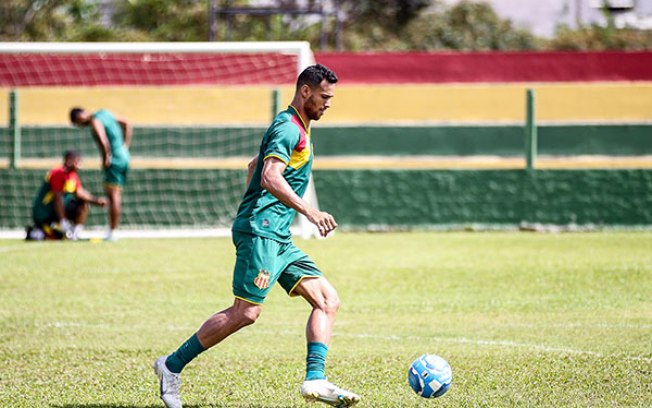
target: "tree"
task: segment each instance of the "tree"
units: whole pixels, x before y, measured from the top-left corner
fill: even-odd
[[[421,13],[402,25],[380,22],[374,25],[366,24],[345,34],[345,43],[348,48],[355,50],[373,49],[390,50],[435,50],[439,49],[460,50],[480,50],[533,49],[537,47],[536,38],[527,31],[514,28],[511,21],[499,18],[488,3],[479,3],[463,1],[449,8],[439,3],[435,4],[426,12]]]
[[[126,33],[129,32],[133,35],[148,37],[153,41],[206,41],[208,37],[208,2],[193,0],[116,0],[115,5],[115,12],[113,16],[113,23],[116,28]]]
[[[97,1],[85,0],[38,0],[34,1],[20,0],[11,0],[0,3],[0,40],[5,41],[117,41],[120,36],[120,32],[111,28],[105,27],[98,23],[100,15]]]

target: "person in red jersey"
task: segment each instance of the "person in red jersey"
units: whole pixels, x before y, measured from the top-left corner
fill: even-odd
[[[27,240],[51,239],[78,239],[88,213],[88,203],[103,207],[108,203],[105,197],[98,198],[83,188],[77,172],[81,161],[81,154],[74,150],[69,150],[64,153],[63,165],[53,168],[46,174],[45,178],[34,199],[32,210],[33,227],[28,227]]]

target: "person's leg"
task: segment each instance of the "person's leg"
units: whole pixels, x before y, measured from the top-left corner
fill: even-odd
[[[74,224],[72,234],[70,239],[74,240],[78,240],[83,229],[89,210],[89,206],[87,202],[80,200],[75,199],[70,202],[66,207],[66,213],[68,218],[72,220]]]
[[[234,233],[234,243],[236,247],[236,261],[233,274],[233,290],[235,298],[233,305],[213,315],[204,322],[197,332],[179,347],[175,352],[168,356],[161,356],[154,364],[154,368],[159,378],[161,398],[168,408],[174,408],[181,407],[179,392],[179,374],[188,363],[203,351],[216,345],[229,336],[242,328],[255,322],[258,318],[262,309],[261,305],[276,279],[277,273],[273,276],[267,275],[269,281],[258,280],[259,275],[266,271],[274,271],[273,267],[276,257],[278,243],[251,235]]]
[[[242,328],[255,322],[259,316],[261,311],[261,306],[236,298],[232,306],[213,315],[205,321],[197,332],[172,354],[167,358],[166,363],[169,370],[175,373],[180,373],[185,366],[200,353],[216,345],[230,335],[236,332]]]
[[[309,277],[301,280],[292,293],[302,296],[312,306],[312,310],[308,319],[306,326],[306,338],[308,345],[308,350],[306,380],[319,379],[325,378],[325,359],[331,339],[333,327],[340,302],[336,291],[332,285],[323,277]]]
[[[122,190],[125,185],[129,168],[127,163],[117,162],[113,162],[109,167],[104,169],[104,188],[109,201],[108,211],[109,219],[109,229],[106,238],[104,239],[112,241],[117,239],[115,232],[119,225],[122,211]]]
[[[109,219],[109,231],[106,238],[109,239],[115,239],[114,233],[118,226],[120,221],[121,213],[121,199],[122,191],[120,187],[115,185],[106,184],[104,188],[109,201],[108,211]]]
[[[89,207],[88,203],[83,201],[79,201],[75,206],[75,215],[72,219],[73,223],[77,225],[84,225],[88,215]]]
[[[161,356],[154,364],[154,369],[159,378],[161,399],[168,408],[181,408],[181,403],[179,393],[180,382],[179,375],[186,365],[202,352],[214,346],[229,336],[242,328],[255,322],[260,314],[261,306],[236,298],[232,306],[213,315],[203,323],[199,330],[188,339],[173,353],[168,356]]]
[[[302,395],[307,399],[321,401],[332,405],[344,407],[352,406],[361,400],[360,396],[336,386],[327,380],[325,374],[325,362],[332,335],[333,328],[340,301],[335,288],[323,277],[305,277],[297,285],[292,292],[305,298],[312,307],[306,327],[307,352],[306,365],[306,376],[301,388]]]

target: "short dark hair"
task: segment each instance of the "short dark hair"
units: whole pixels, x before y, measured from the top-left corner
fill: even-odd
[[[316,64],[308,67],[304,69],[298,77],[296,87],[299,88],[305,84],[312,88],[319,86],[324,79],[329,83],[334,84],[338,82],[338,78],[336,74],[331,70],[325,66],[321,64]]]
[[[82,157],[79,151],[73,149],[69,149],[64,152],[64,160],[65,160]]]
[[[75,107],[70,110],[70,121],[73,123],[75,123],[77,118],[84,110],[84,109],[79,107]]]

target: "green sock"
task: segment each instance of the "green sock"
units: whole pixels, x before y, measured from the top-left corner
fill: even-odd
[[[186,365],[198,355],[205,350],[199,341],[196,334],[194,334],[172,354],[168,357],[165,363],[169,370],[174,373],[180,373]]]
[[[309,342],[306,361],[306,375],[305,380],[312,380],[325,379],[325,361],[328,350],[328,348],[325,344],[318,342]]]

